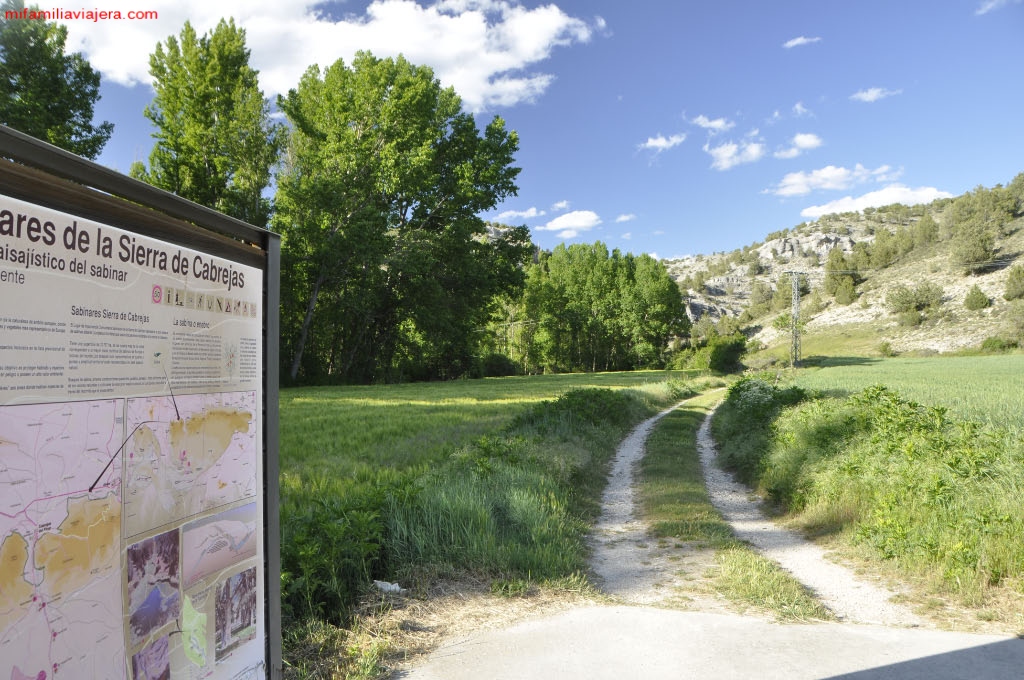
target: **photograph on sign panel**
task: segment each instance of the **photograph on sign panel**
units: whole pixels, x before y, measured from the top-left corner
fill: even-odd
[[[181,610],[181,598],[179,588],[179,529],[174,529],[129,546],[127,553],[128,573],[128,612],[131,631],[131,645],[136,645],[156,630],[179,617]]]
[[[215,642],[216,657],[218,662],[227,656],[235,649],[244,643],[255,638],[258,610],[256,589],[257,585],[256,570],[255,566],[229,578],[217,589],[215,624],[216,627]]]

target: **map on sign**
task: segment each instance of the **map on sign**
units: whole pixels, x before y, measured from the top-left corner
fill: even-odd
[[[133,536],[170,523],[179,523],[189,517],[242,499],[255,497],[260,491],[257,466],[258,458],[257,398],[255,392],[224,393],[128,398],[126,410],[126,431],[130,434],[123,453],[126,458],[126,474],[124,492],[125,534]]]
[[[125,642],[120,624],[122,607],[119,541],[121,518],[120,465],[107,466],[123,442],[123,399],[0,407],[0,585],[0,678],[125,677]]]

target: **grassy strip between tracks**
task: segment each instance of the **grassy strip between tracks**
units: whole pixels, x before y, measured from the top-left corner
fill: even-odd
[[[724,396],[720,391],[697,397],[659,421],[647,443],[645,456],[641,465],[641,495],[645,518],[649,521],[655,537],[689,544],[696,550],[715,550],[715,564],[709,572],[709,587],[729,600],[770,613],[782,620],[828,619],[832,616],[801,584],[774,563],[734,538],[732,530],[710,503],[696,446],[696,433],[711,407]]]

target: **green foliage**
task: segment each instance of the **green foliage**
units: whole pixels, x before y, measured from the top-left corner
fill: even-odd
[[[1005,285],[1004,299],[1009,301],[1024,298],[1024,265],[1017,264],[1010,268]]]
[[[859,361],[851,362],[844,359],[826,360],[822,368],[801,374],[796,381],[798,385],[808,390],[821,391],[831,395],[848,396],[877,383],[886,383],[907,398],[919,402],[940,405],[949,409],[950,414],[960,419],[978,421],[998,427],[1024,432],[1024,354],[998,357],[962,356]]]
[[[899,326],[906,327],[915,327],[920,325],[925,321],[925,316],[919,311],[915,309],[909,309],[904,311],[897,313],[897,322]]]
[[[144,113],[154,126],[156,143],[150,154],[148,170],[139,161],[132,166],[131,175],[155,186],[258,226],[266,226],[270,213],[270,203],[261,195],[268,186],[283,143],[284,127],[271,122],[269,104],[259,89],[258,72],[250,67],[245,30],[236,26],[233,19],[226,21],[222,19],[211,33],[198,36],[191,24],[186,22],[179,37],[169,36],[149,57],[155,95]]]
[[[886,305],[893,314],[903,314],[909,312],[917,312],[932,311],[938,308],[941,304],[944,292],[940,285],[931,282],[925,281],[912,288],[900,284],[893,288],[886,296]]]
[[[719,447],[719,459],[724,467],[734,472],[741,481],[752,484],[759,477],[763,453],[767,445],[773,419],[782,407],[797,403],[807,397],[803,389],[795,387],[781,388],[760,378],[744,377],[730,386],[726,398],[716,411],[712,424],[712,432]]]
[[[312,382],[363,382],[417,378],[453,378],[470,373],[493,298],[518,291],[523,281],[522,267],[532,252],[527,228],[520,226],[489,239],[481,214],[516,192],[514,159],[519,137],[497,116],[481,132],[452,88],[442,88],[431,69],[399,59],[379,59],[361,51],[350,66],[340,60],[323,70],[312,66],[279,105],[294,126],[288,145],[289,165],[278,180],[276,225],[282,234],[282,359],[288,379]]]
[[[1012,302],[1006,313],[1007,332],[1010,339],[1020,342],[1024,340],[1024,301],[1018,300]]]
[[[342,624],[350,607],[374,574],[380,558],[384,524],[382,520],[383,489],[365,489],[355,495],[350,491],[342,496],[327,478],[319,480],[314,489],[296,493],[286,487],[282,495],[281,514],[286,520],[282,522],[281,563],[282,608],[284,616],[296,619],[322,619],[334,624]]]
[[[793,315],[787,312],[775,317],[770,326],[777,331],[787,331],[793,328]]]
[[[764,440],[755,482],[770,498],[798,515],[804,525],[814,531],[841,531],[853,541],[870,547],[881,558],[895,561],[908,572],[928,575],[951,591],[972,598],[986,588],[1021,576],[1024,559],[1024,547],[1017,538],[1024,527],[1024,512],[1017,499],[1017,490],[1023,481],[1018,437],[1003,430],[950,418],[946,407],[928,407],[906,400],[880,384],[844,400],[831,399],[808,402],[782,413],[773,422],[770,438]],[[754,419],[759,412],[756,407],[748,411]]]
[[[965,298],[964,305],[968,310],[977,311],[989,307],[991,302],[987,295],[982,291],[978,285],[974,285],[970,290]]]
[[[854,277],[849,275],[839,276],[835,289],[834,295],[837,303],[843,305],[848,305],[853,303],[858,298],[854,286]]]
[[[95,160],[113,132],[113,124],[109,122],[93,125],[94,107],[99,98],[100,74],[94,70],[81,53],[65,54],[67,26],[36,19],[5,18],[7,12],[20,13],[26,8],[23,0],[5,0],[0,7],[0,123],[86,158]]]
[[[829,251],[825,266],[825,278],[823,286],[826,294],[833,296],[839,304],[848,305],[856,299],[855,286],[860,279],[858,272],[858,266],[853,257],[846,255],[840,248],[836,247]]]
[[[888,358],[896,356],[897,352],[893,348],[890,342],[884,341],[879,344],[878,348],[878,352],[882,357],[886,357]]]
[[[990,354],[1000,354],[1008,352],[1018,347],[1018,342],[1014,340],[993,336],[985,338],[981,344],[981,348],[982,352]]]
[[[1024,172],[1017,174],[1008,186],[1006,190],[1009,204],[1015,216],[1024,216]]]
[[[501,349],[507,351],[529,372],[622,370],[663,365],[670,339],[687,334],[689,325],[680,291],[663,265],[647,255],[622,254],[617,249],[609,253],[604,243],[560,245],[549,253],[542,253],[538,261],[527,269],[525,290],[520,305],[501,308],[493,326]]]
[[[519,368],[518,364],[509,357],[503,354],[493,352],[484,356],[481,360],[481,377],[500,377],[517,375]]]
[[[913,230],[913,241],[915,248],[922,248],[931,244],[938,240],[939,232],[939,226],[930,214],[926,212],[914,225]]]
[[[988,267],[994,259],[996,251],[994,233],[980,222],[971,221],[960,225],[953,238],[951,260],[955,267],[968,274],[982,271]]]
[[[692,389],[678,375],[633,373],[498,379],[410,385],[284,390],[281,399],[281,501],[283,610],[290,628],[315,619],[344,623],[372,578],[408,582],[431,567],[443,572],[471,569],[501,578],[569,577],[585,562],[584,521],[596,514],[609,462],[619,441],[638,421]]]

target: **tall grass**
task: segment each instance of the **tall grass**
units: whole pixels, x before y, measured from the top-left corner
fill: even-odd
[[[836,534],[846,541],[868,548],[878,559],[890,561],[906,573],[924,577],[943,590],[959,596],[966,603],[978,604],[996,589],[1024,589],[1024,507],[1024,441],[1017,432],[951,416],[948,408],[915,404],[884,386],[874,386],[847,398],[822,398],[779,410],[768,422],[757,421],[765,443],[754,465],[753,481],[765,495],[787,509],[811,532]],[[715,431],[723,450],[729,450],[736,423],[744,422],[743,390],[732,391]],[[766,384],[758,388],[773,397],[780,395],[779,389]]]
[[[496,379],[429,384],[284,390],[281,396],[281,497],[283,610],[290,622],[319,618],[338,624],[347,620],[352,606],[371,579],[408,576],[428,564],[501,572],[566,574],[581,565],[580,535],[598,496],[608,453],[633,423],[678,397],[684,372],[631,373]]]

